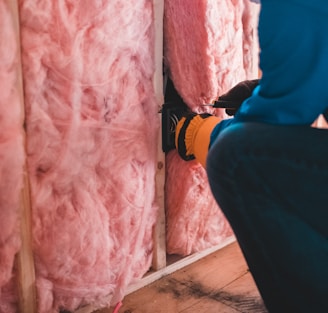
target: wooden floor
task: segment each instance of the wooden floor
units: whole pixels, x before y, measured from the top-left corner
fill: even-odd
[[[239,248],[238,244],[235,242],[222,249],[209,255],[194,263],[158,280],[153,283],[126,296],[123,300],[123,304],[118,312],[123,313],[210,313],[262,313],[267,312],[249,271]],[[114,308],[98,310],[97,313],[113,313]]]

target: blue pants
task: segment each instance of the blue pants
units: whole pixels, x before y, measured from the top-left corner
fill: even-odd
[[[207,172],[213,194],[231,225],[253,276],[269,312],[284,313],[294,313],[328,312],[328,130],[316,129],[300,126],[277,126],[253,123],[240,123],[231,126],[222,132],[210,149],[207,161]]]

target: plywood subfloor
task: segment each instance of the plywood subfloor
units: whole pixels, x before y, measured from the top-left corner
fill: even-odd
[[[158,280],[153,283],[126,296],[123,300],[123,304],[118,312],[123,313],[210,313],[262,313],[267,312],[264,306],[255,284],[242,255],[238,244],[235,242],[222,249],[211,254],[196,262]],[[113,313],[114,309],[110,308],[97,311],[97,313]]]

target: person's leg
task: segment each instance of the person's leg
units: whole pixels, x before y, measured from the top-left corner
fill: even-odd
[[[226,129],[210,149],[207,161],[207,170],[209,181],[213,194],[232,227],[269,312],[290,313],[328,312],[328,130],[321,130],[308,127],[278,126],[250,123],[239,123]]]

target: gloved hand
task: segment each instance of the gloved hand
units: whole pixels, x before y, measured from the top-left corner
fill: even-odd
[[[187,161],[195,159],[199,162],[205,167],[207,154],[209,147],[210,142],[210,138],[212,131],[217,124],[221,121],[221,119],[208,113],[198,114],[192,112],[181,118],[177,124],[175,134],[175,145],[178,152],[181,158]]]
[[[213,107],[226,108],[226,113],[231,116],[235,114],[244,100],[250,97],[252,93],[255,88],[259,83],[259,79],[255,79],[253,80],[246,80],[239,83],[232,88],[226,93],[219,97],[217,101],[215,101]]]

